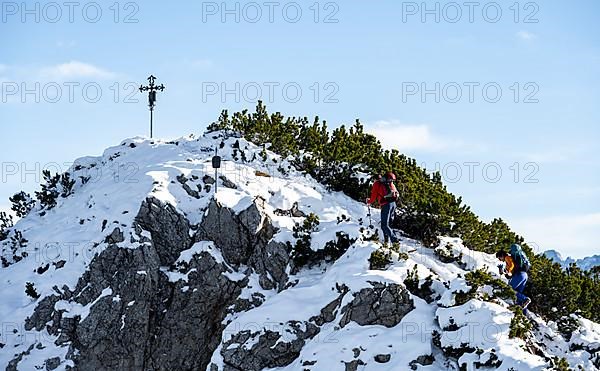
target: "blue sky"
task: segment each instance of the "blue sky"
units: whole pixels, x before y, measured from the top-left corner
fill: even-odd
[[[570,2],[547,0],[540,2],[476,2],[470,19],[470,9],[460,3],[427,1],[425,13],[421,2],[209,2],[79,2],[72,8],[33,2],[2,3],[0,81],[2,88],[0,100],[2,181],[0,185],[0,207],[7,208],[9,195],[22,189],[32,192],[39,186],[29,170],[63,164],[85,155],[94,155],[128,137],[148,134],[148,116],[144,96],[134,90],[151,72],[168,88],[158,96],[155,135],[170,138],[200,132],[224,110],[253,109],[259,95],[272,111],[326,119],[330,127],[353,123],[357,117],[389,147],[399,148],[430,169],[440,168],[450,190],[459,195],[485,220],[500,216],[539,250],[554,249],[575,258],[600,252],[600,143],[600,111],[600,3],[594,0]],[[24,89],[35,90],[39,82],[39,94],[24,94]],[[439,93],[420,94],[422,90],[435,91],[439,83]]]

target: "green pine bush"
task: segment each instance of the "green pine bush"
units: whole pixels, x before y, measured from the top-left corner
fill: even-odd
[[[332,190],[342,192],[358,201],[364,200],[369,194],[371,180],[361,180],[358,174],[366,173],[374,175],[393,170],[397,177],[396,185],[400,193],[397,212],[391,227],[403,230],[408,236],[420,240],[426,246],[434,247],[439,245],[438,236],[460,237],[467,248],[488,253],[507,248],[513,243],[520,243],[532,262],[530,280],[525,293],[533,299],[531,308],[548,319],[557,319],[575,312],[594,321],[600,321],[600,311],[594,309],[600,307],[600,292],[599,269],[596,273],[573,270],[565,271],[542,256],[534,254],[522,237],[515,234],[502,219],[497,218],[488,223],[483,222],[461,199],[448,191],[438,172],[432,174],[417,165],[416,161],[394,150],[384,150],[377,138],[364,132],[364,128],[358,119],[350,128],[343,125],[329,132],[326,122],[316,117],[311,121],[306,117],[285,117],[280,113],[269,114],[263,103],[259,102],[254,113],[245,110],[230,115],[225,109],[217,121],[209,126],[209,130],[223,130],[240,134],[254,143],[285,157],[291,156],[291,161],[297,170],[305,172]]]
[[[56,200],[61,193],[56,189],[60,181],[60,174],[51,175],[50,170],[44,170],[42,173],[45,183],[41,185],[41,190],[35,192],[36,197],[39,201],[42,207],[42,208],[51,209],[56,205]]]
[[[404,281],[404,283],[408,291],[412,294],[424,300],[428,303],[434,302],[435,298],[435,293],[432,289],[433,279],[431,275],[427,276],[422,284],[420,286],[420,280],[418,274],[418,270],[417,265],[414,265],[412,270],[407,270],[407,276]]]
[[[30,282],[27,282],[26,285],[25,293],[29,296],[34,299],[34,300],[39,298],[40,296],[40,295],[35,288],[34,284]]]
[[[505,300],[517,300],[513,289],[503,281],[493,277],[485,268],[465,273],[465,282],[472,288],[467,292],[459,292],[455,294],[455,299],[456,305],[461,305],[472,299],[476,298],[488,301],[492,301],[498,298]],[[493,290],[493,294],[491,297],[486,293],[482,293],[478,290],[486,285],[491,286]]]
[[[293,237],[297,239],[291,257],[297,267],[301,267],[307,265],[313,253],[311,246],[311,234],[317,230],[319,223],[319,218],[315,213],[310,213],[304,220],[302,224],[296,223],[293,229]]]
[[[551,370],[554,371],[570,371],[572,370],[568,362],[565,358],[553,357],[552,362],[552,366]]]
[[[385,251],[382,247],[372,252],[368,261],[369,261],[371,270],[385,270],[392,262],[391,252],[389,250]]]
[[[31,210],[34,206],[35,202],[30,195],[22,191],[17,193],[10,197],[9,196],[9,201],[12,203],[11,210],[14,211],[17,217],[22,218],[26,216]]]
[[[509,329],[509,338],[519,338],[525,340],[530,332],[532,328],[532,324],[530,320],[525,316],[521,307],[516,305],[509,308],[513,311],[514,315],[511,321]]]
[[[12,215],[9,215],[5,212],[0,212],[0,241],[1,241],[5,240],[8,236],[8,229],[12,227],[14,223],[13,224],[13,220]]]
[[[57,198],[60,196],[64,198],[68,197],[73,193],[73,189],[76,182],[75,180],[71,178],[69,173],[58,174],[52,175],[49,170],[45,170],[42,172],[45,183],[41,185],[41,190],[35,192],[35,195],[43,209],[49,210],[55,207],[57,203]]]

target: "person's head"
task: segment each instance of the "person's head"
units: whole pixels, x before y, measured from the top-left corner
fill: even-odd
[[[381,180],[384,182],[389,183],[391,183],[396,180],[396,177],[394,173],[392,172],[387,172],[382,178]]]
[[[508,255],[505,251],[501,250],[496,253],[497,260],[504,261],[505,259]]]

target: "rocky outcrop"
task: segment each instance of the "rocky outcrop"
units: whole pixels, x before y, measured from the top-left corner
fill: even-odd
[[[232,189],[237,189],[237,185],[226,177],[222,175],[218,178],[221,179],[221,180],[224,187]]]
[[[96,296],[100,287],[110,287],[113,294],[95,300],[88,316],[70,328],[61,329],[72,344],[70,355],[79,369],[143,369],[164,370],[177,369],[186,370],[206,367],[211,353],[218,346],[218,337],[213,336],[222,330],[222,321],[227,313],[225,308],[241,293],[241,287],[224,276],[225,267],[207,253],[196,255],[190,263],[186,281],[171,282],[160,269],[160,258],[151,246],[146,245],[132,251],[115,247],[105,250],[92,265],[87,276],[82,277],[75,292],[76,297],[88,298],[82,304]]]
[[[336,284],[339,296],[320,310],[320,314],[312,317],[307,321],[289,321],[286,325],[282,323],[275,327],[278,331],[273,331],[275,328],[252,332],[248,330],[241,331],[233,335],[223,343],[220,353],[222,357],[224,368],[220,370],[217,365],[211,364],[211,371],[255,370],[261,370],[265,368],[282,367],[290,364],[297,359],[307,340],[312,339],[321,332],[321,325],[334,321],[343,298],[349,291],[348,286]],[[305,360],[304,366],[313,365],[318,361]],[[249,342],[252,346],[246,347]]]
[[[266,246],[258,245],[248,261],[248,265],[253,268],[259,275],[259,283],[265,290],[277,289],[281,291],[286,288],[288,277],[286,271],[290,258],[290,250],[288,246],[282,243],[271,241]]]
[[[417,359],[410,362],[409,365],[411,368],[411,370],[417,370],[419,366],[419,365],[424,366],[428,366],[432,364],[435,360],[435,358],[431,355],[422,355],[417,358]]]
[[[110,235],[106,237],[105,242],[109,244],[116,244],[124,241],[124,237],[122,232],[121,232],[120,228],[116,227]]]
[[[133,233],[127,242],[137,248],[123,248],[118,245],[126,240],[120,228],[116,228],[103,240],[109,245],[94,258],[74,289],[54,287],[55,294],[43,298],[26,322],[26,330],[46,331],[57,338],[55,344],[69,347],[66,359],[54,357],[46,360],[46,369],[59,368],[67,359],[75,363],[74,370],[193,370],[206,369],[214,352],[219,346],[226,316],[235,311],[248,310],[262,304],[264,296],[258,292],[243,300],[239,295],[249,282],[247,275],[257,273],[262,288],[283,290],[288,284],[287,268],[290,262],[290,251],[287,245],[272,241],[276,230],[261,206],[255,202],[238,214],[212,200],[200,225],[194,227],[172,206],[151,197],[144,201],[134,221]],[[289,365],[297,359],[306,342],[318,334],[322,325],[335,320],[342,311],[341,327],[353,320],[361,325],[378,324],[393,327],[414,307],[407,291],[400,285],[372,283],[372,287],[361,290],[347,306],[340,308],[349,290],[344,284],[337,285],[338,297],[307,321],[288,321],[281,332],[264,329],[256,332],[242,331],[226,338],[220,349],[224,370],[259,370]],[[206,250],[195,254],[188,261],[178,261],[182,251],[189,249],[198,241],[212,240],[221,253],[223,260]],[[16,370],[22,358],[28,354],[22,353],[10,363]],[[235,281],[231,279],[232,268],[247,276],[237,274]],[[351,369],[359,364],[346,365]],[[35,346],[27,352],[36,352]]]
[[[179,256],[180,252],[191,247],[193,241],[190,235],[190,226],[188,220],[181,214],[170,204],[165,204],[153,197],[149,197],[143,203],[135,219],[136,229],[150,232],[154,249],[159,256],[161,265],[170,265],[174,263]]]
[[[200,234],[197,239],[214,241],[221,250],[223,257],[227,263],[233,266],[237,266],[247,263],[255,248],[259,244],[266,245],[273,235],[275,231],[269,223],[263,223],[265,219],[259,210],[256,204],[253,203],[249,208],[238,214],[236,214],[233,210],[223,207],[214,200],[212,200],[204,217],[200,226]]]
[[[389,354],[379,354],[374,357],[375,362],[380,363],[388,363],[391,359],[391,355]]]
[[[199,191],[193,189],[187,184],[188,180],[183,174],[179,174],[176,178],[178,182],[179,182],[186,193],[191,197],[198,199],[200,198]]]
[[[298,217],[306,217],[306,214],[300,210],[299,209],[298,202],[294,202],[292,206],[289,210],[279,209],[279,208],[274,210],[274,214],[281,216]]]
[[[46,370],[50,371],[53,370],[54,370],[59,367],[60,363],[60,357],[52,357],[54,358],[47,359],[45,362]]]
[[[360,359],[359,359],[349,362],[345,362],[345,371],[358,371],[360,365],[361,366],[365,366],[366,364],[365,362]]]
[[[311,339],[319,333],[320,329],[309,321],[302,324],[298,322],[288,322],[290,329],[283,335],[278,332],[268,330],[263,332],[258,332],[252,333],[248,330],[242,331],[236,334],[223,344],[221,355],[223,356],[224,366],[223,371],[258,371],[266,368],[283,367],[292,363],[299,355],[307,339]],[[246,348],[244,344],[250,340],[254,342],[250,348]]]
[[[286,268],[289,262],[289,247],[285,244],[276,242],[271,240],[276,231],[269,218],[255,201],[246,209],[238,214],[232,210],[221,206],[213,199],[200,226],[200,231],[197,239],[214,241],[221,251],[225,261],[232,266],[237,267],[241,265],[246,265],[254,269],[260,276],[260,284],[263,288],[268,290],[276,288],[280,291],[284,289],[288,279]]]
[[[404,316],[414,309],[414,303],[409,293],[403,286],[396,284],[384,284],[376,282],[370,282],[373,288],[364,288],[354,295],[354,299],[342,309],[343,316],[340,322],[341,327],[345,327],[351,320],[361,325],[382,325],[388,327],[394,327],[401,321]]]
[[[326,323],[332,322],[336,318],[338,310],[340,306],[345,295],[348,293],[349,289],[346,285],[336,283],[336,288],[339,295],[337,298],[321,309],[320,314],[311,318],[310,320],[320,326]]]
[[[42,299],[26,323],[27,329],[46,330],[57,338],[56,344],[69,346],[67,357],[75,363],[74,370],[188,370],[205,369],[220,340],[220,335],[224,328],[223,321],[228,312],[228,308],[238,297],[248,280],[232,281],[223,274],[230,269],[207,252],[194,255],[189,263],[178,264],[177,271],[170,270],[182,251],[190,248],[193,242],[188,221],[172,207],[150,197],[142,205],[136,218],[135,228],[139,233],[139,248],[128,249],[112,244],[94,258],[72,292],[66,286],[61,290],[55,287],[56,294]],[[46,363],[49,369],[65,361],[51,357]],[[110,240],[122,240],[117,232],[110,234]],[[141,237],[143,231],[149,232],[152,238]],[[13,363],[16,367],[21,358],[16,358]]]
[[[322,308],[319,315],[311,317],[309,321],[299,322],[289,322],[281,331],[277,332],[266,329],[253,333],[247,330],[237,333],[223,343],[220,353],[223,359],[224,367],[222,371],[245,370],[251,371],[266,368],[282,367],[290,364],[297,359],[307,339],[312,339],[321,331],[321,326],[338,318],[338,311],[345,296],[349,292],[349,288],[342,284],[336,284],[338,297]],[[395,284],[386,284],[371,282],[372,288],[366,288],[358,292],[350,303],[341,309],[342,318],[339,324],[343,327],[351,321],[355,321],[360,325],[369,325],[378,324],[390,327],[397,325],[405,315],[414,308],[413,302],[407,290],[402,286]],[[359,366],[366,364],[363,360],[358,359],[344,364],[347,370],[357,370]],[[375,358],[376,363],[385,363],[390,361],[392,355],[382,354]],[[360,348],[355,348],[355,359],[360,355]],[[216,365],[212,365],[212,370],[220,370]]]
[[[24,357],[29,355],[34,348],[34,346],[32,343],[26,351],[22,352],[16,356],[13,360],[11,360],[6,368],[6,371],[18,371],[18,364],[23,358]]]
[[[54,307],[57,302],[62,298],[58,295],[50,295],[41,300],[37,306],[32,316],[26,319],[25,324],[25,329],[28,331],[34,329],[37,331],[42,331],[45,327],[46,323],[52,320],[52,317],[54,313]]]
[[[321,326],[338,318],[338,311],[349,288],[343,284],[336,284],[338,297],[322,308],[319,314],[303,322],[289,322],[282,330],[278,332],[267,329],[255,332],[247,330],[236,333],[228,340],[223,343],[220,353],[222,357],[224,367],[222,371],[245,370],[252,371],[267,368],[282,367],[290,364],[297,359],[307,339],[312,339],[320,332]],[[386,284],[371,282],[372,287],[363,289],[354,295],[354,300],[341,309],[342,318],[339,324],[343,327],[351,321],[355,321],[360,325],[369,325],[378,324],[390,327],[397,325],[405,315],[414,308],[413,302],[407,290],[402,286],[395,284]],[[344,364],[347,370],[357,370],[359,366],[366,364],[363,360],[358,359]],[[376,358],[375,362],[384,363],[390,361],[391,355],[382,354]],[[361,354],[358,347],[355,351],[355,359]],[[220,370],[214,363],[211,370]]]

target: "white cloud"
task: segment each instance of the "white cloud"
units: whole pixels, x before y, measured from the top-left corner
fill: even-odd
[[[461,146],[460,142],[454,141],[439,137],[433,134],[429,126],[424,124],[414,125],[404,124],[397,120],[386,121],[382,120],[365,126],[365,131],[376,136],[381,142],[384,147],[388,149],[397,149],[400,151],[423,151],[436,152],[451,148]]]
[[[591,214],[561,215],[538,217],[518,218],[509,220],[509,224],[521,235],[524,235],[529,244],[537,245],[536,252],[542,252],[548,250],[557,250],[564,256],[570,256],[576,258],[580,258],[600,253],[600,213],[589,213]]]
[[[527,41],[531,41],[537,39],[537,35],[533,33],[526,31],[522,31],[524,30],[517,32],[516,35],[519,39]]]
[[[80,78],[82,77],[87,78],[105,79],[112,78],[116,75],[111,72],[90,64],[77,61],[71,61],[71,62],[55,65],[56,66],[45,67],[40,70],[40,73],[43,77],[57,79]]]

